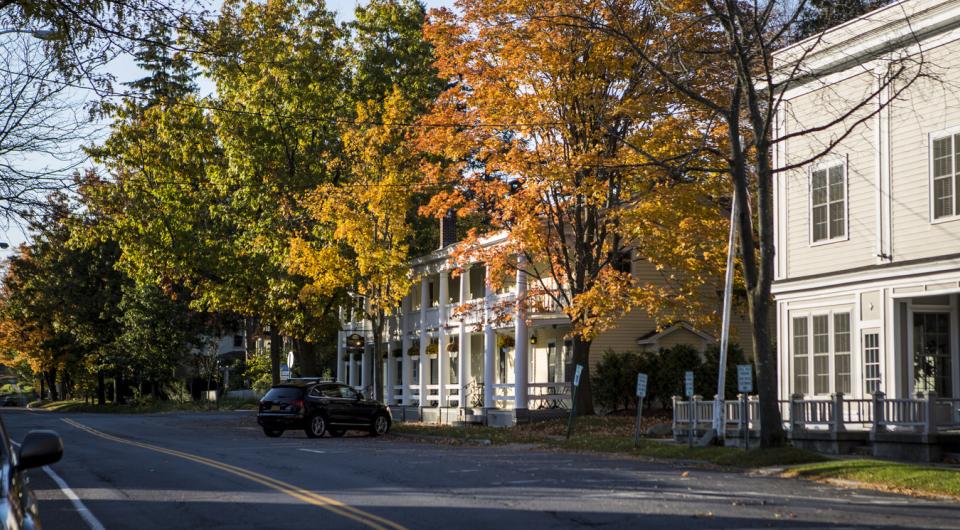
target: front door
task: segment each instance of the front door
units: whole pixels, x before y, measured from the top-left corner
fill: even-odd
[[[953,397],[950,333],[950,312],[915,312],[913,316],[914,392],[934,391],[939,397]]]

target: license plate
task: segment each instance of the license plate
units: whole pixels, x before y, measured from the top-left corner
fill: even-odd
[[[281,409],[280,405],[272,405],[270,409],[272,411],[278,411]]]

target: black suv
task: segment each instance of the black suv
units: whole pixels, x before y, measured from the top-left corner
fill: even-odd
[[[375,437],[387,433],[392,423],[390,408],[378,401],[365,399],[363,395],[347,385],[327,382],[298,382],[286,382],[272,387],[260,401],[257,419],[267,437],[279,437],[286,429],[303,429],[308,437],[315,438],[323,436],[325,432],[334,437],[341,437],[348,429],[365,430]]]

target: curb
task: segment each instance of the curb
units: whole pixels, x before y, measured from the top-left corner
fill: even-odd
[[[417,441],[430,441],[434,442],[441,441],[459,442],[459,443],[482,446],[488,446],[492,445],[492,441],[489,439],[465,438],[451,437],[435,435],[428,435],[408,433],[402,433],[392,432],[391,435],[398,437],[405,438]]]

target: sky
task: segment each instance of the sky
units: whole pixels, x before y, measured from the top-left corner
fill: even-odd
[[[138,68],[130,56],[126,55],[117,58],[104,67],[108,72],[114,75],[116,79],[114,90],[123,91],[122,83],[134,80],[142,76],[143,71]],[[0,251],[0,258],[8,257],[15,249],[28,238],[21,221],[13,220],[0,223],[0,241],[8,243],[10,248]],[[343,23],[354,19],[353,13],[356,6],[365,3],[354,0],[327,0],[327,8],[337,13],[337,19]],[[453,7],[453,0],[422,0],[428,9],[436,7]],[[214,86],[210,81],[204,78],[197,79],[201,94],[210,94],[214,92]],[[97,130],[91,137],[101,137],[107,133],[107,123],[97,125]],[[70,95],[78,102],[90,99],[85,93]],[[48,164],[41,157],[37,157],[32,163],[38,168]],[[78,144],[77,149],[77,155],[81,160],[83,155]],[[223,3],[218,0],[213,0],[212,4],[217,7]]]

